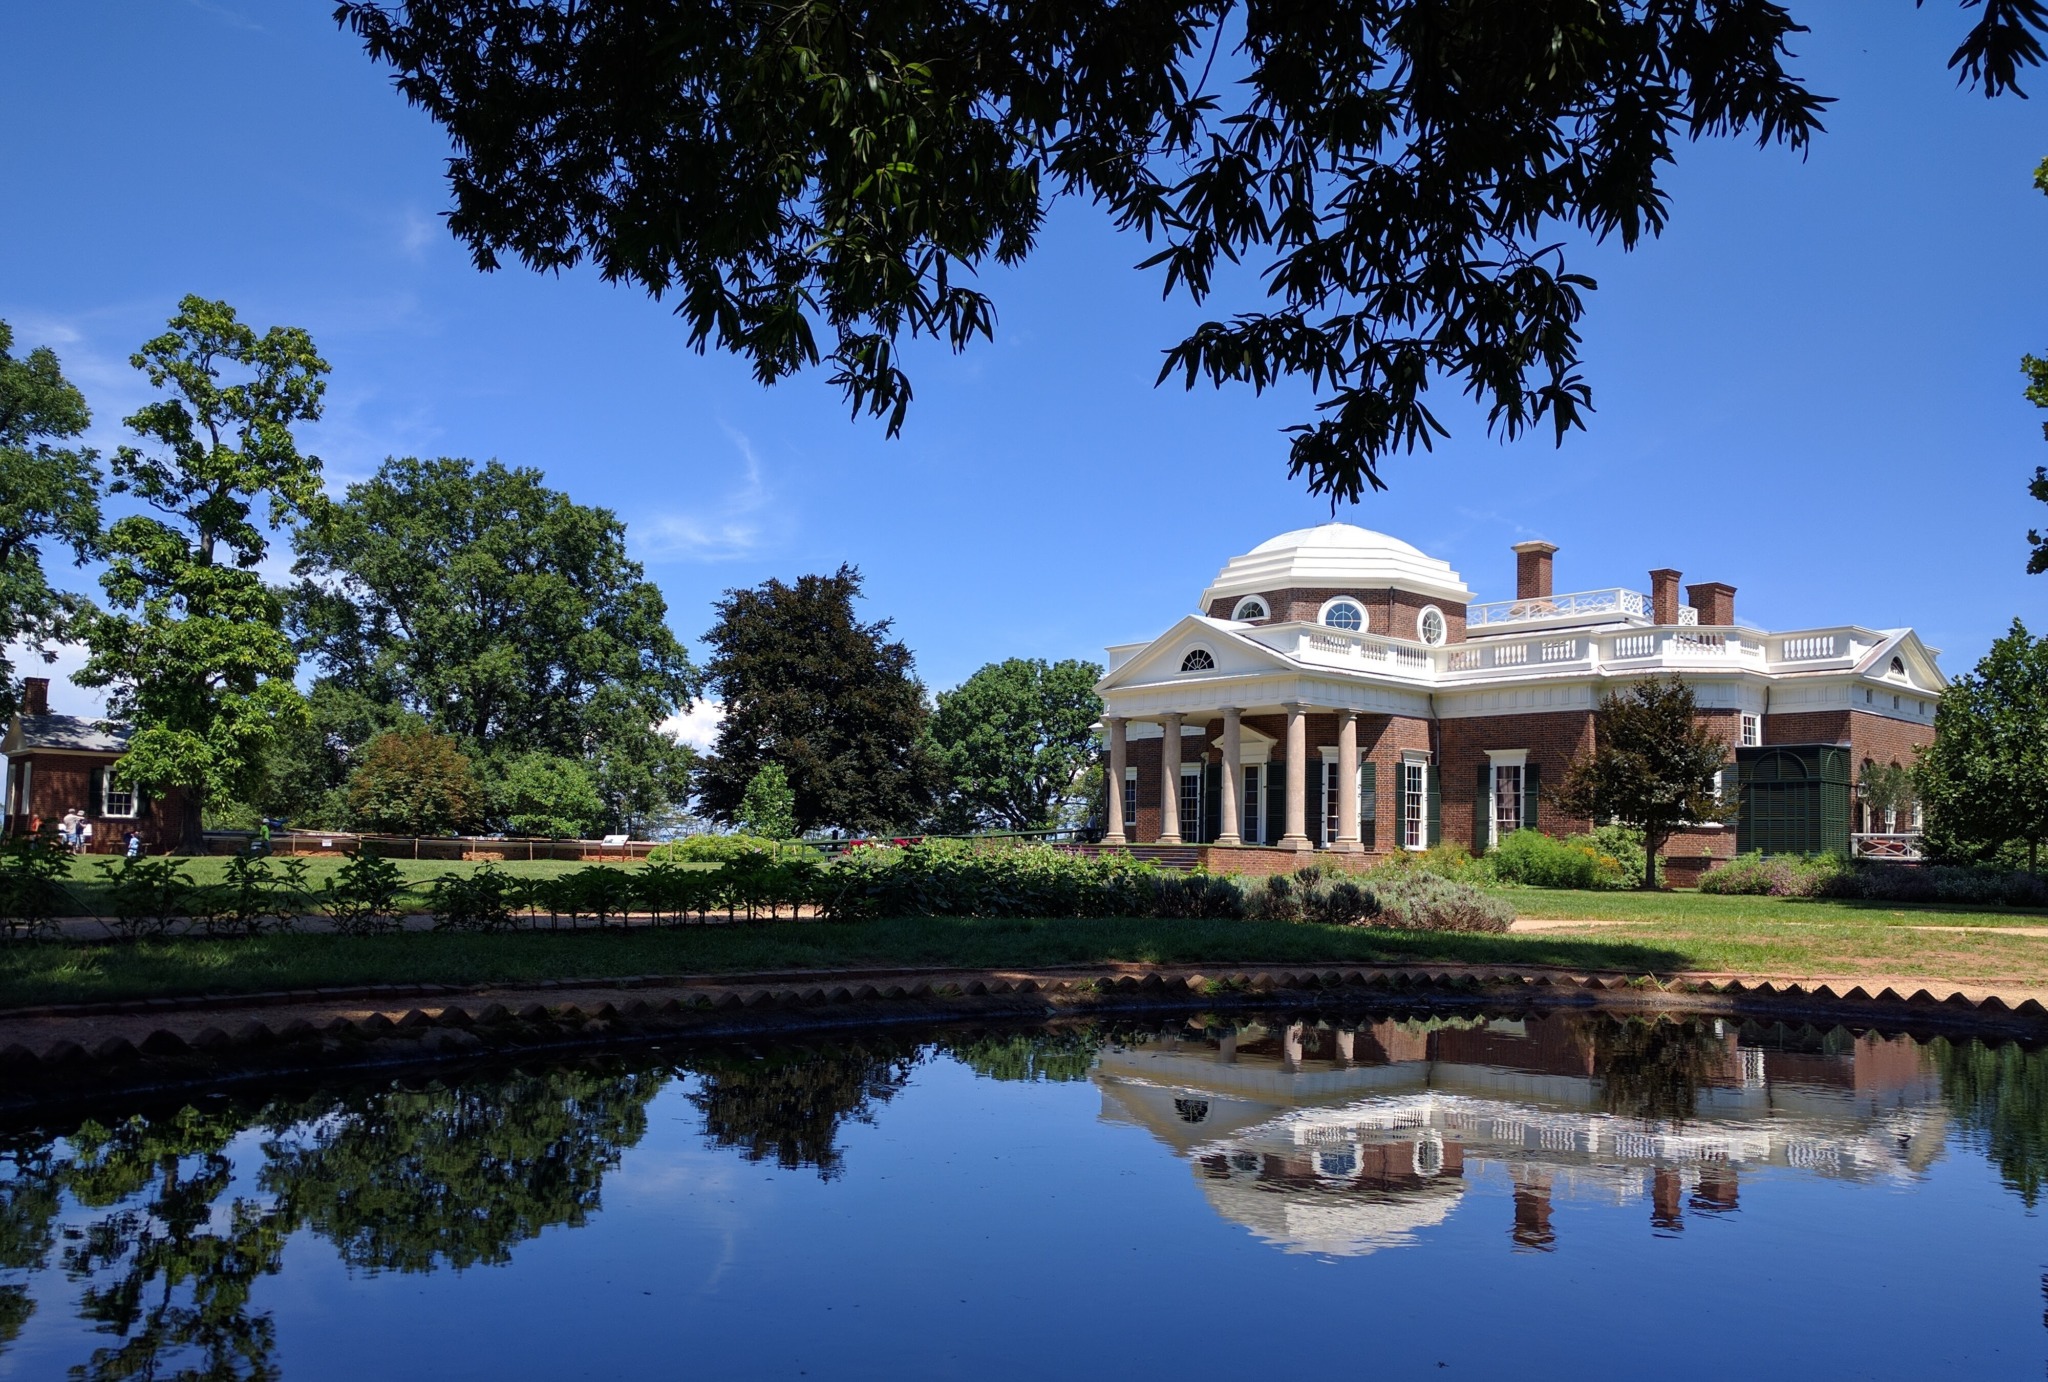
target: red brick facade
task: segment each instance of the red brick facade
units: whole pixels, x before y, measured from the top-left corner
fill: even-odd
[[[1464,642],[1466,627],[1466,605],[1433,599],[1403,591],[1386,589],[1290,588],[1258,593],[1272,614],[1268,622],[1317,622],[1324,603],[1341,595],[1357,601],[1367,613],[1369,627],[1364,632],[1406,639],[1418,639],[1417,620],[1423,608],[1433,606],[1445,615],[1448,642]],[[1211,618],[1230,619],[1245,594],[1214,599],[1206,612]]]

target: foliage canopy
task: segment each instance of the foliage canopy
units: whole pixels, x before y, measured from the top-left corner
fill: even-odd
[[[1455,382],[1507,437],[1546,424],[1560,440],[1590,408],[1577,330],[1592,280],[1569,269],[1560,243],[1575,234],[1634,245],[1666,224],[1664,171],[1680,138],[1742,136],[1803,150],[1820,131],[1825,104],[1786,67],[1797,21],[1777,0],[1130,0],[1028,5],[987,0],[676,4],[669,0],[342,0],[336,17],[452,137],[450,228],[484,270],[508,256],[549,273],[583,262],[674,303],[692,342],[745,355],[765,383],[825,361],[852,408],[901,426],[912,391],[897,353],[905,337],[933,337],[958,350],[994,331],[995,305],[971,280],[984,264],[1016,264],[1031,252],[1052,196],[1084,196],[1159,249],[1142,264],[1198,307],[1227,292],[1265,300],[1198,326],[1166,351],[1159,377],[1266,388],[1296,376],[1318,391],[1317,418],[1291,426],[1291,472],[1338,499],[1380,486],[1379,460],[1445,433],[1425,398],[1435,381]],[[1964,0],[1975,18],[1950,61],[1966,81],[1995,96],[2041,59],[2041,0]],[[1229,267],[1257,258],[1262,292]]]
[[[1655,863],[1665,841],[1680,825],[1722,819],[1730,813],[1716,791],[1716,779],[1730,755],[1727,746],[1698,720],[1696,701],[1690,688],[1676,677],[1641,681],[1602,697],[1595,720],[1595,748],[1571,762],[1560,785],[1549,795],[1567,813],[1598,822],[1612,819],[1644,833],[1643,888],[1656,888]]]
[[[983,666],[957,688],[940,694],[929,727],[934,757],[949,784],[945,808],[950,824],[966,827],[993,826],[1022,830],[1049,826],[1094,758],[1092,729],[1103,708],[1093,686],[1103,675],[1099,664],[1073,659],[1050,664],[1040,659],[1011,659]]]
[[[2013,843],[2027,847],[2029,867],[2036,866],[2041,843],[2048,838],[2048,639],[2035,639],[2017,618],[2006,635],[1996,641],[1971,673],[1955,677],[1937,703],[1934,742],[1920,754],[1915,773],[1926,815],[1925,831],[1929,848],[1939,856],[1989,858]]]

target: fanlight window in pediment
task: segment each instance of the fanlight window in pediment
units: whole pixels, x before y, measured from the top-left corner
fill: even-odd
[[[1180,671],[1184,673],[1214,670],[1216,664],[1213,655],[1205,649],[1197,648],[1186,653],[1180,664]]]

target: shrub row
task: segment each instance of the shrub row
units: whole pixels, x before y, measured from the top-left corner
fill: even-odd
[[[1728,895],[1756,895],[2037,907],[2048,907],[2048,880],[2030,872],[1986,865],[1912,865],[1854,860],[1833,854],[1803,857],[1741,855],[1707,874],[1701,881],[1701,892]]]

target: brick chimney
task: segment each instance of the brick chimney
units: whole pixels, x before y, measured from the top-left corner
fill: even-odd
[[[25,716],[44,716],[49,714],[48,692],[50,683],[48,678],[33,677],[24,679],[21,712]]]
[[[1734,607],[1735,586],[1716,582],[1695,584],[1686,587],[1688,602],[1698,613],[1698,624],[1705,626],[1727,626],[1735,624]]]
[[[1662,626],[1676,625],[1678,621],[1679,593],[1682,572],[1673,569],[1663,568],[1649,571],[1652,587],[1652,617],[1655,624]]]
[[[1512,549],[1516,556],[1516,600],[1547,599],[1553,594],[1552,558],[1557,549],[1555,545],[1540,541],[1529,541],[1513,545]]]

